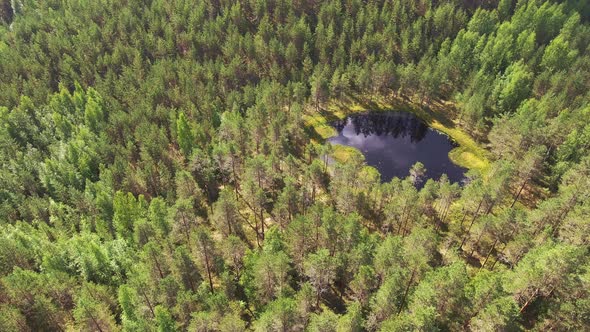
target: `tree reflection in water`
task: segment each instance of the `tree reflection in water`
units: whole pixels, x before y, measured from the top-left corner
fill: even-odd
[[[407,176],[412,165],[420,160],[427,169],[426,178],[438,179],[444,173],[448,174],[450,181],[459,182],[463,179],[466,170],[452,163],[447,154],[457,145],[445,135],[429,127],[421,120],[411,113],[405,112],[370,112],[361,114],[355,114],[343,120],[339,120],[332,123],[339,135],[329,139],[331,143],[352,146],[359,149],[365,156],[368,165],[376,167],[381,174],[382,181],[388,181],[395,177],[403,177]]]
[[[421,141],[426,136],[429,127],[421,120],[410,113],[404,112],[372,112],[368,113],[353,115],[343,120],[335,121],[333,125],[340,133],[347,124],[349,120],[354,127],[355,133],[358,135],[363,134],[365,137],[373,135],[381,136],[386,135],[390,135],[396,138],[402,138],[409,137],[412,143]]]

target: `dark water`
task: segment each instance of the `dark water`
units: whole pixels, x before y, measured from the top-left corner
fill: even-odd
[[[338,130],[338,135],[329,139],[332,144],[340,144],[354,147],[360,150],[365,157],[367,164],[374,167],[380,172],[382,181],[386,182],[395,177],[403,178],[409,175],[410,168],[418,161],[423,163],[427,171],[423,183],[427,178],[437,179],[445,172],[452,182],[460,182],[464,177],[466,170],[452,163],[447,155],[456,145],[445,135],[429,127],[422,121],[411,113],[405,112],[370,112],[365,114],[352,115],[345,119],[331,123]]]

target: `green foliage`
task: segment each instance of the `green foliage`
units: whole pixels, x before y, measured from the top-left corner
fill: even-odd
[[[166,308],[161,306],[155,306],[155,319],[157,326],[159,332],[173,332],[177,330],[175,327],[175,322],[173,318]]]
[[[0,256],[0,331],[246,331],[287,331],[588,330],[590,208],[589,7],[587,1],[510,0],[490,1],[160,1],[4,1],[0,6]],[[361,153],[322,143],[334,131],[328,124],[352,105],[355,110],[384,105],[413,109],[436,128],[445,128],[472,150],[453,150],[453,160],[473,161],[463,184],[451,184],[446,176],[425,181],[423,164],[415,164],[407,178],[381,183],[376,169],[368,167]]]
[[[532,81],[532,74],[528,71],[526,67],[519,62],[511,65],[507,68],[503,78],[501,78],[501,83],[496,86],[495,95],[497,95],[498,105],[498,112],[505,112],[516,109],[520,103],[528,97]]]
[[[191,127],[184,113],[182,111],[178,116],[176,123],[176,130],[178,143],[185,156],[190,156],[195,145],[195,136]]]

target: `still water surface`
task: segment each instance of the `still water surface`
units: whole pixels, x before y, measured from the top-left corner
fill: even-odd
[[[458,166],[451,162],[448,156],[449,151],[457,146],[449,137],[429,127],[421,120],[411,113],[405,112],[371,112],[352,115],[343,120],[336,121],[332,124],[339,134],[329,139],[332,144],[340,144],[354,147],[360,150],[365,157],[367,164],[374,167],[380,172],[382,181],[386,182],[395,177],[402,178],[408,176],[410,168],[417,162],[422,162],[427,170],[424,181],[429,178],[437,179],[445,172],[452,182],[461,182],[467,169]]]

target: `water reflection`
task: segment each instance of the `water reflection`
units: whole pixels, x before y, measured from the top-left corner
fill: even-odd
[[[458,182],[463,179],[466,170],[452,163],[448,157],[448,152],[456,146],[448,137],[434,130],[412,114],[407,112],[370,112],[362,114],[353,115],[343,120],[336,121],[332,124],[338,132],[338,135],[328,140],[334,144],[341,144],[355,147],[362,151],[368,164],[375,167],[380,171],[382,181],[388,181],[394,177],[403,177],[407,176],[412,165],[418,161],[422,162],[427,169],[426,178],[438,179],[445,172],[451,181]]]
[[[333,124],[338,132],[342,132],[346,125],[350,123],[353,127],[356,135],[362,134],[366,137],[372,135],[382,136],[385,135],[390,135],[394,138],[403,138],[408,137],[412,143],[421,141],[426,136],[429,127],[425,123],[414,116],[410,113],[402,112],[390,112],[386,113],[382,112],[373,112],[360,115],[354,115],[342,120],[338,120]]]

